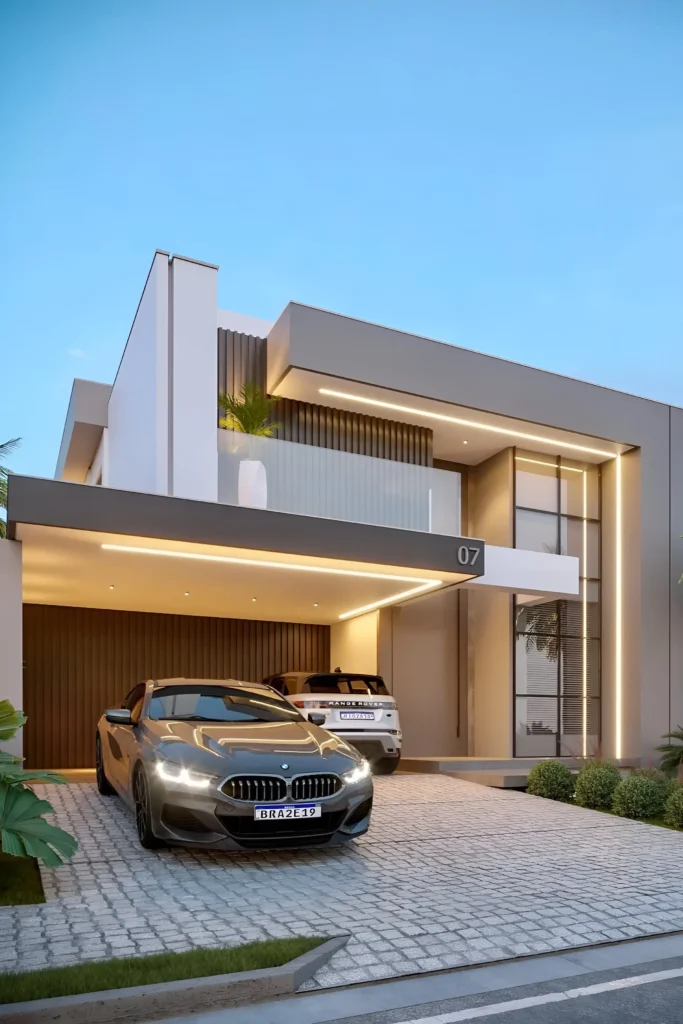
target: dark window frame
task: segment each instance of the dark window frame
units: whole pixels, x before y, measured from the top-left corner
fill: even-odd
[[[520,698],[534,697],[557,700],[557,731],[555,735],[556,757],[567,756],[562,754],[563,739],[562,722],[562,703],[573,702],[582,706],[584,698],[563,696],[561,687],[562,673],[562,639],[583,639],[582,635],[562,631],[561,599],[547,604],[556,603],[556,630],[548,633],[521,630],[517,629],[517,594],[511,602],[512,628],[513,723],[513,757],[533,757],[533,754],[518,753],[518,726],[517,705]],[[558,645],[557,668],[557,691],[552,694],[533,693],[517,693],[517,666],[516,647],[519,636],[532,636],[555,637]],[[599,577],[579,576],[580,584],[585,587],[590,583],[597,583],[599,588],[598,601],[600,619],[602,615],[602,474],[600,464],[596,465],[598,496],[598,518],[576,516],[562,511],[561,491],[562,479],[562,456],[555,456],[557,491],[557,512],[517,505],[517,448],[513,448],[514,469],[513,476],[513,546],[517,547],[517,511],[527,511],[556,518],[557,524],[557,552],[561,551],[562,523],[564,519],[597,524],[599,533],[598,550],[598,567]],[[586,702],[595,706],[597,717],[597,742],[599,747],[602,735],[602,628],[599,637],[587,636],[597,651],[597,696],[587,695]],[[550,462],[553,456],[543,456]]]

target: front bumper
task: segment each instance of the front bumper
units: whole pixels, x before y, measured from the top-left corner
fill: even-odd
[[[369,829],[372,804],[373,785],[371,777],[353,785],[346,785],[335,795],[315,800],[321,807],[321,817],[280,821],[256,821],[253,814],[256,803],[229,798],[216,786],[204,791],[195,791],[156,779],[149,779],[152,826],[154,835],[170,844],[229,850],[298,848],[308,846],[335,846],[342,845],[364,834]],[[287,798],[277,804],[286,807],[298,802]]]

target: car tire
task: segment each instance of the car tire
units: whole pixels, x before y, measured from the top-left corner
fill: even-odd
[[[389,775],[394,773],[398,767],[400,762],[400,756],[398,757],[384,757],[379,759],[373,766],[373,774],[378,775]]]
[[[98,792],[102,795],[108,796],[115,795],[115,790],[107,778],[104,768],[100,733],[96,733],[96,741],[95,745],[96,749],[95,754],[96,783]]]
[[[138,767],[135,771],[133,782],[136,828],[139,841],[142,847],[149,850],[161,848],[165,844],[153,834],[151,824],[151,811],[149,789],[146,776],[143,767]]]

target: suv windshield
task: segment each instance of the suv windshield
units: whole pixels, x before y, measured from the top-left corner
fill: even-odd
[[[150,704],[149,718],[155,720],[172,720],[218,722],[225,723],[256,722],[294,722],[302,720],[299,712],[284,700],[271,693],[263,693],[217,685],[201,685],[185,686],[181,684],[162,687],[154,690]]]
[[[304,681],[303,691],[312,693],[375,695],[388,695],[387,689],[382,678],[340,673],[330,673],[311,676]]]

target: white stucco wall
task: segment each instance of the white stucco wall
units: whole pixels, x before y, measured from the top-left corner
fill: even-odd
[[[170,266],[171,347],[170,388],[172,399],[170,426],[170,459],[171,469],[170,492],[176,496],[215,502],[218,496],[217,409],[218,381],[217,356],[217,267],[174,256]]]
[[[2,539],[0,543],[0,649],[2,653],[2,667],[0,677],[0,699],[9,699],[16,709],[22,709],[23,697],[22,611],[22,548],[20,543]],[[14,739],[3,744],[4,748],[19,756],[23,753],[21,732]]]
[[[109,401],[108,416],[108,454],[106,475],[108,486],[152,493],[167,493],[168,485],[168,258],[166,253],[156,252],[120,364]]]
[[[376,674],[378,670],[378,630],[379,612],[375,611],[335,624],[331,626],[330,669],[340,667],[343,671]]]

